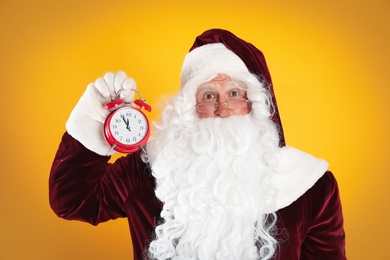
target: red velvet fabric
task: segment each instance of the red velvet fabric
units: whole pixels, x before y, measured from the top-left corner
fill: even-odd
[[[140,159],[138,152],[117,160],[114,164],[108,163],[109,157],[104,157],[90,151],[67,133],[65,133],[61,142],[53,163],[49,181],[49,198],[52,209],[59,217],[70,220],[79,220],[95,225],[113,219],[124,217],[128,218],[134,251],[134,259],[140,259],[145,247],[149,242],[162,206],[159,200],[154,195],[154,180],[147,168]]]
[[[140,160],[139,153],[134,153],[118,159],[114,164],[108,163],[109,157],[100,156],[88,150],[65,132],[53,163],[50,175],[49,186],[50,205],[58,216],[70,220],[79,220],[95,225],[108,220],[123,217],[128,217],[134,252],[134,259],[139,259],[143,257],[146,248],[152,238],[155,225],[158,221],[161,205],[154,193],[154,180],[145,164]],[[275,259],[287,260],[302,259],[327,259],[332,260],[345,259],[345,240],[342,211],[337,184],[331,172],[326,172],[322,178],[309,190],[291,205],[278,211],[278,229],[279,249]]]
[[[317,260],[326,259],[331,260],[342,259],[346,259],[345,244],[345,235],[343,225],[343,219],[342,208],[339,195],[338,185],[336,180],[331,172],[327,171],[316,183],[312,188],[290,205],[278,211],[278,229],[280,233],[279,238],[283,241],[280,245],[280,250],[274,259],[284,259],[293,260],[298,259]]]
[[[252,44],[241,39],[229,31],[221,29],[211,29],[206,31],[197,37],[193,45],[190,49],[190,51],[205,44],[216,43],[222,43],[239,57],[243,61],[250,72],[258,76],[261,80],[266,82],[265,86],[269,91],[272,98],[273,105],[271,118],[275,123],[278,128],[279,134],[279,147],[285,146],[285,139],[280,116],[275,95],[271,77],[265,58],[262,52],[253,45]]]

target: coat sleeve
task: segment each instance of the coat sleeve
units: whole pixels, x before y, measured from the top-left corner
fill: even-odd
[[[313,259],[326,260],[342,260],[346,259],[345,244],[345,234],[343,224],[343,218],[342,209],[337,182],[332,173],[328,170],[308,191],[289,206],[278,211],[279,225],[278,223],[279,237],[279,250],[275,259],[282,260],[309,260]]]
[[[134,158],[137,155],[130,155],[120,158],[113,164],[108,162],[111,157],[105,156],[101,156],[88,150],[81,144],[67,133],[65,133],[60,144],[51,168],[49,183],[49,199],[50,205],[55,213],[60,217],[70,220],[79,220],[95,225],[101,222],[122,217],[126,217],[124,206],[124,202],[132,185],[131,180],[122,170],[125,167],[136,173],[144,167],[137,165],[138,160]]]
[[[337,260],[346,259],[345,250],[345,234],[343,224],[343,215],[338,186],[337,182],[332,173],[328,171],[315,185],[309,192],[310,196],[306,197],[309,215],[308,218],[310,224],[308,228],[307,233],[302,245],[301,252],[301,259],[328,259]]]

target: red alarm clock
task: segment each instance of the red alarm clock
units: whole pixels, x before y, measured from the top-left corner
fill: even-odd
[[[145,109],[146,111],[151,112],[151,107],[141,100],[135,100],[134,103],[138,108],[129,104],[126,104],[122,98],[118,98],[104,105],[107,110],[112,110],[104,122],[104,135],[106,142],[110,145],[113,150],[123,153],[131,153],[143,148],[146,144],[150,134],[150,130],[149,121],[141,109]]]

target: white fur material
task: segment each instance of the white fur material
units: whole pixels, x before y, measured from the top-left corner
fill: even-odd
[[[99,78],[95,82],[88,85],[84,93],[71,113],[66,125],[67,132],[82,144],[88,149],[100,155],[107,156],[117,153],[114,150],[110,151],[110,147],[105,141],[103,133],[103,125],[106,118],[110,112],[104,108],[105,104],[115,98],[118,91],[122,89],[135,89],[136,84],[134,80],[127,77],[125,73],[121,71],[117,72],[118,73],[109,72],[105,74],[103,78]],[[121,91],[120,97],[124,98],[126,102],[130,102],[133,97],[133,91]]]
[[[317,158],[311,155],[292,147],[287,146],[279,149],[275,154],[266,156],[266,161],[275,174],[273,176],[273,183],[277,191],[275,205],[274,203],[275,208],[269,209],[268,212],[272,212],[286,207],[294,202],[316,183],[319,178],[328,170],[328,164],[325,160]]]
[[[206,78],[211,75],[222,74],[226,74],[235,79],[235,74],[250,73],[242,60],[237,55],[227,48],[221,43],[213,43],[201,46],[193,50],[187,54],[182,65],[181,76],[181,87],[185,86],[188,87],[188,81],[194,81],[203,83]],[[195,83],[192,87],[197,87]],[[193,93],[194,91],[189,92]]]

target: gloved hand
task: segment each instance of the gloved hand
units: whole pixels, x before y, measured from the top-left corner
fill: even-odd
[[[130,91],[130,89],[135,89],[136,85],[135,81],[131,78],[128,78],[123,71],[116,72],[118,73],[109,72],[105,74],[103,78],[97,79],[94,83],[90,83],[82,96],[71,113],[66,125],[67,132],[74,138],[84,145],[88,149],[100,155],[111,155],[116,153],[114,150],[110,151],[110,147],[105,141],[103,133],[103,125],[106,118],[110,112],[104,108],[105,104],[116,98],[119,90],[120,92],[119,96],[127,102],[131,102],[135,91]]]

